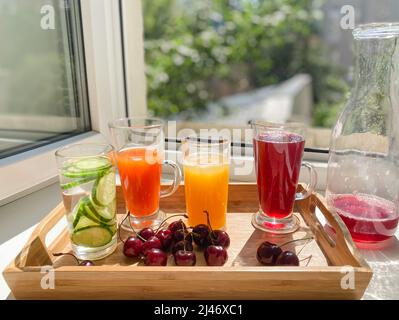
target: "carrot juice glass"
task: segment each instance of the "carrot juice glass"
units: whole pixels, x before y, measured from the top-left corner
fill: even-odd
[[[228,195],[229,167],[230,161],[230,141],[226,139],[211,140],[194,137],[189,137],[182,140],[183,165],[185,188],[186,208],[189,219],[189,225],[194,226],[198,224],[207,224],[207,216],[203,211],[209,212],[210,222],[213,229],[223,229],[226,224],[226,218]]]
[[[260,209],[253,217],[252,223],[256,228],[273,233],[289,233],[295,231],[299,225],[299,221],[292,213],[295,200],[300,200],[305,198],[312,194],[315,188],[317,181],[316,173],[312,166],[306,162],[302,162],[305,142],[305,127],[301,124],[277,124],[258,122],[253,122],[254,136],[253,142],[255,162],[255,168],[258,188],[259,202]],[[301,193],[296,192],[301,165],[305,167],[309,170],[310,180],[307,190]]]
[[[112,138],[115,149],[115,156],[127,210],[130,214],[129,219],[125,221],[124,228],[130,228],[129,223],[133,227],[138,230],[149,227],[156,228],[163,220],[165,216],[163,212],[159,210],[159,203],[160,197],[165,197],[174,193],[177,189],[181,180],[181,175],[180,170],[176,163],[164,159],[164,136],[163,132],[164,124],[162,120],[154,118],[122,118],[109,123]],[[172,167],[174,172],[173,184],[167,190],[161,190],[161,183],[162,167],[166,165]]]

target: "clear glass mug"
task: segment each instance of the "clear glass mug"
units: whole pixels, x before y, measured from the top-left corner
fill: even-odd
[[[169,196],[177,190],[181,180],[181,173],[179,167],[174,161],[164,160],[164,136],[163,132],[164,124],[162,120],[155,118],[122,118],[109,123],[111,135],[115,149],[115,156],[126,206],[130,214],[129,219],[125,221],[124,227],[130,229],[130,226],[138,230],[149,227],[156,228],[165,219],[165,214],[159,210],[159,204],[160,198]],[[161,190],[161,184],[162,166],[171,166],[174,172],[173,183],[167,190]]]
[[[96,260],[101,259],[110,254],[115,250],[117,244],[116,233],[117,229],[116,210],[116,199],[115,170],[113,158],[113,146],[105,144],[84,143],[66,146],[55,152],[59,172],[60,182],[73,252],[81,260]]]
[[[224,229],[226,224],[226,219],[228,195],[229,170],[230,160],[230,140],[225,138],[216,139],[198,138],[193,136],[182,139],[182,148],[186,209],[188,216],[190,226],[194,226],[200,224],[207,224],[207,217],[204,211],[209,213],[210,222],[213,229]]]
[[[254,149],[255,166],[259,197],[260,209],[253,217],[252,223],[256,228],[273,233],[289,233],[295,231],[299,225],[298,219],[292,213],[295,200],[305,199],[314,192],[317,181],[317,175],[311,164],[302,161],[305,142],[305,126],[299,123],[291,124],[276,124],[264,122],[253,122],[251,125],[254,131],[253,145]],[[309,170],[310,178],[310,182],[306,190],[302,193],[296,193],[301,165],[305,167]]]

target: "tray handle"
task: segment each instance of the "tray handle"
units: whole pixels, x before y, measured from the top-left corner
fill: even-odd
[[[364,265],[364,261],[360,256],[353,242],[349,232],[346,226],[340,217],[336,213],[329,210],[328,209],[324,199],[320,194],[313,194],[306,199],[298,201],[297,205],[301,208],[302,215],[305,221],[312,230],[315,235],[316,240],[325,254],[332,264],[337,265],[350,265],[358,267]],[[335,232],[328,233],[325,228],[320,222],[316,214],[316,208],[318,208]],[[304,188],[304,186],[298,185],[299,189]],[[341,254],[336,254],[338,250]]]
[[[52,210],[35,228],[27,243],[22,250],[15,260],[16,267],[20,268],[24,268],[29,266],[35,266],[52,265],[53,261],[51,256],[47,249],[45,242],[47,234],[58,222],[64,215],[65,211],[62,201],[57,207]]]

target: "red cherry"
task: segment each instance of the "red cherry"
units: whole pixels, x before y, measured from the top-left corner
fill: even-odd
[[[147,251],[144,262],[146,266],[166,266],[167,264],[167,258],[168,260],[167,254],[160,249],[156,248],[152,248]]]
[[[297,256],[294,252],[290,251],[283,251],[278,257],[276,261],[276,265],[285,266],[299,266],[299,260]]]
[[[181,266],[194,266],[196,263],[196,256],[194,252],[193,251],[189,251],[179,250],[174,254],[174,260],[176,265]]]
[[[155,235],[154,231],[152,230],[154,229],[149,228],[145,228],[143,229],[139,232],[139,236],[146,240],[147,240],[151,237]]]
[[[204,254],[205,259],[208,266],[220,266],[224,265],[228,258],[228,255],[226,249],[221,246],[211,245],[205,249]]]
[[[195,243],[198,247],[203,248],[207,246],[208,245],[207,241],[208,236],[211,231],[209,227],[210,226],[208,226],[204,224],[200,224],[198,225],[197,225],[193,228],[192,233],[193,239]]]
[[[142,252],[143,244],[142,240],[136,237],[131,236],[127,238],[128,239],[124,242],[123,251],[124,255],[127,257],[133,257],[131,258],[138,257]]]
[[[193,251],[193,247],[192,243],[185,240],[181,241],[180,241],[174,244],[172,248],[172,252],[174,255],[177,251],[181,250],[188,251]]]
[[[62,256],[66,255],[71,256],[74,258],[77,264],[77,265],[82,266],[94,266],[95,264],[90,260],[84,260],[80,261],[74,254],[70,253],[53,253],[53,256],[58,257],[58,256]]]
[[[258,247],[257,252],[257,259],[261,264],[266,265],[275,265],[278,257],[282,252],[281,247],[273,243],[266,241],[265,241]]]
[[[181,219],[176,221],[175,221],[170,224],[169,223],[168,229],[173,233],[174,233],[178,230],[182,230],[187,229],[183,221]]]
[[[155,248],[156,249],[162,249],[162,245],[160,240],[155,236],[153,236],[148,239],[148,240],[143,243],[142,249],[142,253],[145,255],[146,255],[148,250]]]
[[[166,251],[168,251],[169,250],[172,243],[173,237],[173,236],[172,232],[168,229],[164,230],[161,230],[157,232],[156,237],[161,241],[162,249]]]
[[[173,239],[176,243],[180,241],[185,240],[189,242],[192,242],[192,237],[191,233],[187,232],[186,232],[183,230],[178,230],[174,232]]]
[[[229,247],[230,243],[230,238],[226,231],[220,230],[215,230],[211,232],[210,232],[207,238],[207,244],[210,245],[222,246],[222,247],[227,249]]]

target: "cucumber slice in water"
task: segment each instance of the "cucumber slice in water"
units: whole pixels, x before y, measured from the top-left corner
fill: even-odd
[[[81,185],[92,181],[96,179],[96,176],[89,176],[73,181],[72,181],[68,183],[61,184],[61,189],[65,190],[73,188]]]
[[[89,227],[100,226],[100,224],[98,222],[94,221],[86,216],[84,215],[82,215],[79,220],[74,227],[75,230],[80,230],[84,228]]]
[[[108,228],[102,227],[87,227],[76,231],[72,234],[71,239],[74,244],[82,246],[91,247],[100,247],[105,245],[111,241],[113,236],[111,232]]]
[[[95,158],[90,158],[79,160],[69,164],[63,168],[62,173],[65,177],[72,178],[96,178],[99,176],[101,176],[112,166],[110,161],[108,158],[100,157],[93,157]]]
[[[92,157],[94,158],[89,158],[80,160],[74,163],[74,167],[81,171],[95,171],[100,170],[106,167],[110,166],[110,162],[107,158],[99,157]]]
[[[114,224],[109,226],[108,228],[112,234],[113,235],[115,234],[117,230],[117,226],[115,222]]]
[[[97,180],[92,190],[92,198],[94,203],[99,206],[107,206],[111,204],[114,200],[116,195],[115,178],[115,172],[112,170]]]
[[[97,208],[93,205],[94,204],[90,202],[84,206],[85,215],[86,215],[91,219],[95,221],[99,221],[100,223],[111,224],[112,224],[116,214],[115,205],[111,205],[106,207],[97,207]]]
[[[85,179],[83,178],[93,179],[93,180],[97,178],[102,171],[82,171],[74,172],[68,171],[64,171],[63,170],[62,175],[68,178],[75,179]]]
[[[78,203],[75,207],[72,214],[73,216],[73,228],[75,228],[78,223],[80,219],[84,214],[85,212],[84,207],[90,200],[88,196],[84,196],[86,197],[81,198]]]
[[[115,219],[116,215],[116,198],[114,198],[114,200],[107,206],[102,209],[102,216],[106,218],[109,217],[111,217],[111,220]]]

